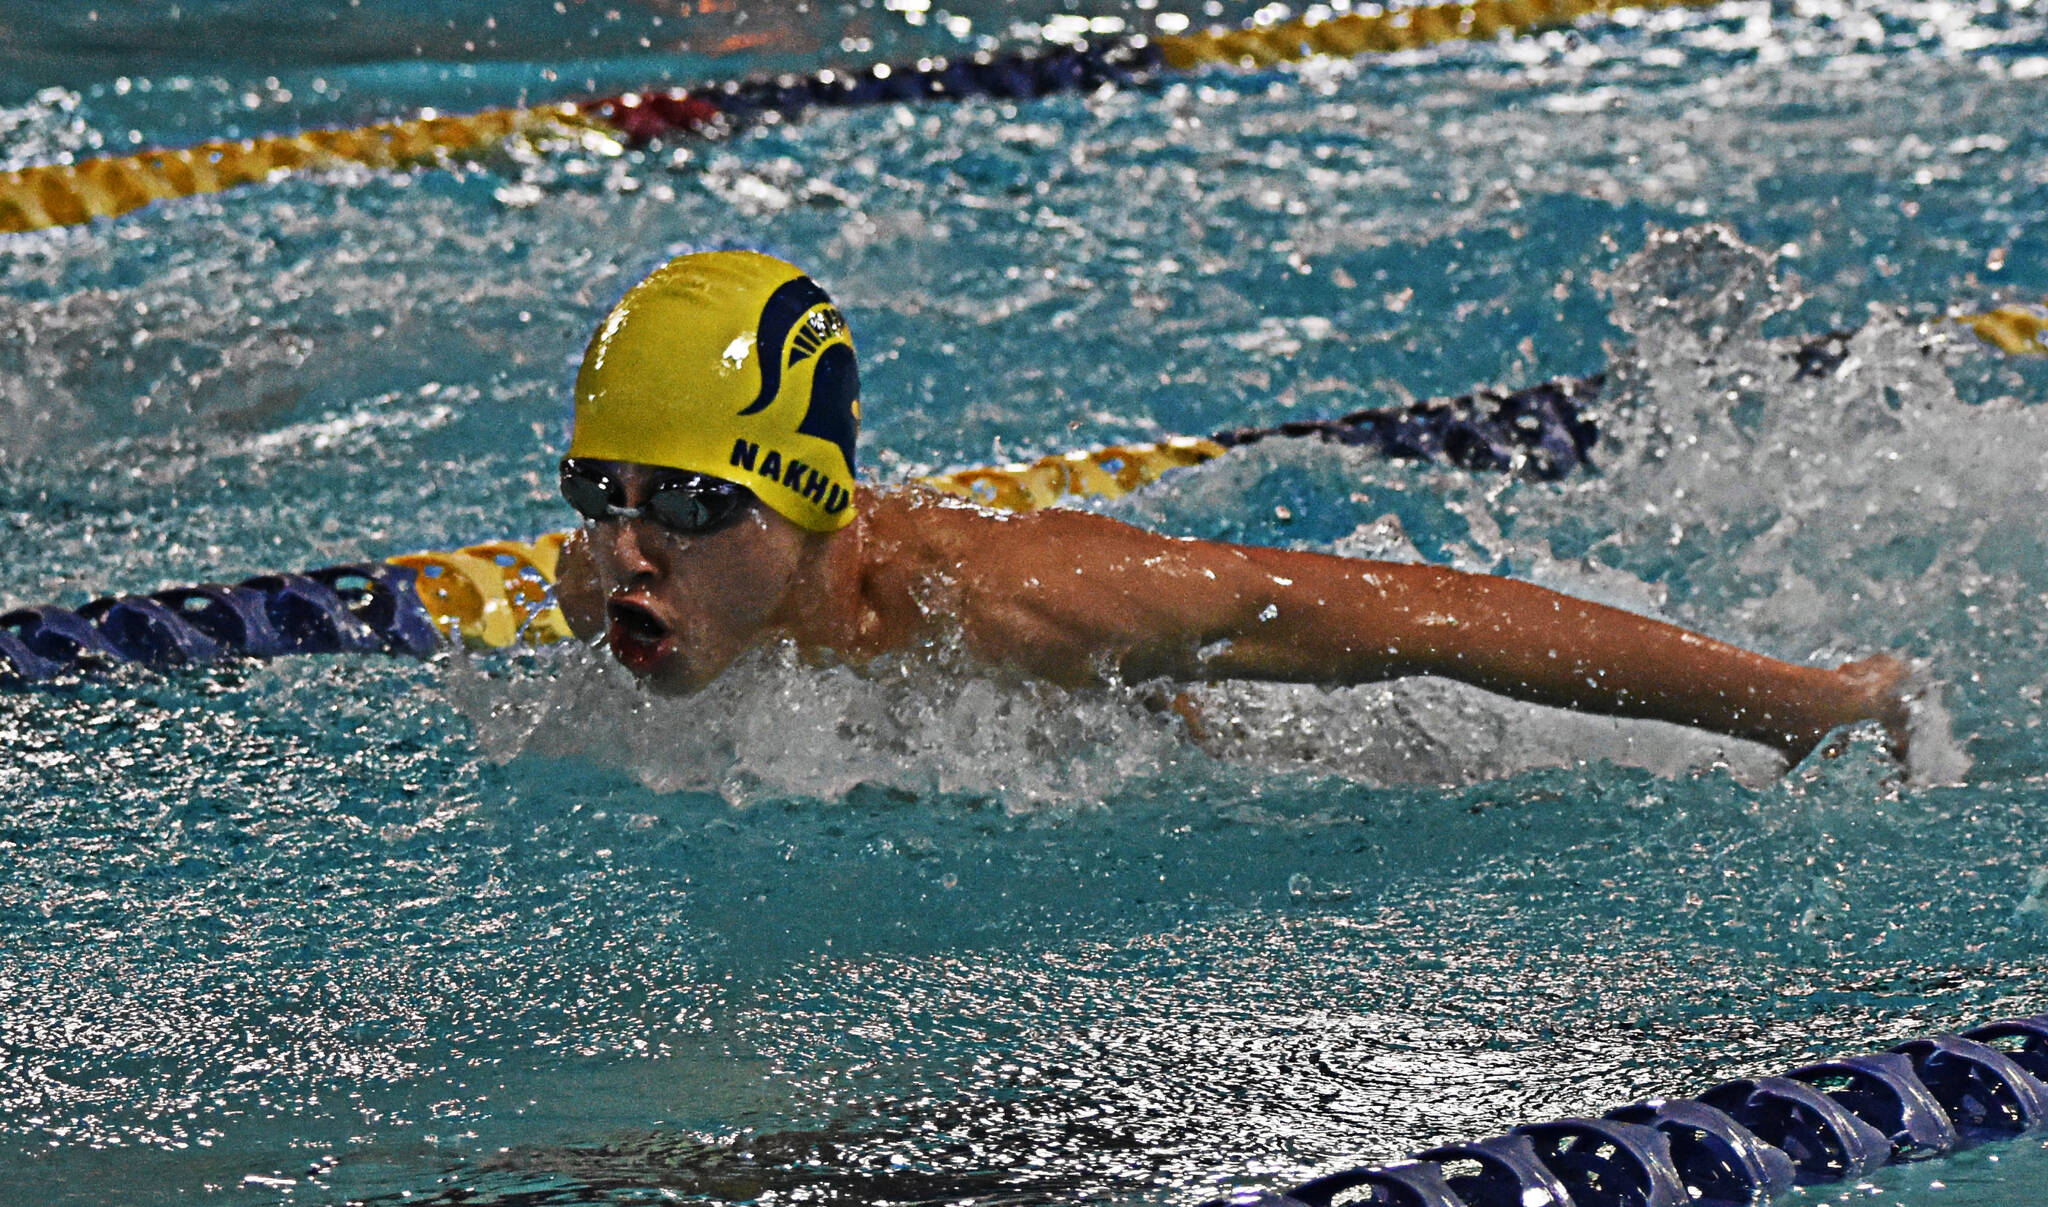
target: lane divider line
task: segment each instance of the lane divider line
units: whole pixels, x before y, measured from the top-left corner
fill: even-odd
[[[2048,1126],[2048,1015],[1997,1021],[1968,1031],[1911,1040],[1883,1052],[1818,1062],[1777,1077],[1738,1079],[1711,1088],[1695,1099],[1653,1099],[1612,1110],[1597,1119],[1573,1118],[1516,1127],[1504,1136],[1441,1146],[1401,1160],[1329,1174],[1281,1192],[1240,1192],[1204,1207],[1332,1207],[1337,1203],[1401,1207],[1715,1207],[1782,1202],[1799,1186],[1864,1179],[1886,1165],[1945,1156],[1962,1148],[2039,1133]]]

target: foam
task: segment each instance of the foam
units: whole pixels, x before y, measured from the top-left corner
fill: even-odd
[[[1335,775],[1372,784],[1466,784],[1536,769],[1605,761],[1672,775],[1710,768],[1765,783],[1783,766],[1767,749],[1654,722],[1624,721],[1520,704],[1448,681],[1420,679],[1340,689],[1252,682],[1188,688],[1205,732],[1198,740],[1175,715],[1155,707],[1171,685],[1116,686],[1078,692],[981,672],[950,648],[881,660],[866,671],[805,666],[787,646],[754,652],[692,698],[654,697],[597,651],[572,648],[537,652],[519,669],[461,658],[454,663],[443,690],[470,722],[485,756],[502,762],[524,754],[582,759],[626,772],[656,792],[709,791],[739,805],[794,796],[832,799],[867,784],[913,793],[993,796],[1017,812],[1093,806],[1160,779]]]

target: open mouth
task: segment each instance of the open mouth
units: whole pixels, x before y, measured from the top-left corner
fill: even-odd
[[[637,674],[644,674],[652,670],[674,646],[674,637],[668,627],[645,606],[630,601],[614,599],[608,604],[607,613],[610,622],[607,635],[608,643],[616,659],[629,670]]]

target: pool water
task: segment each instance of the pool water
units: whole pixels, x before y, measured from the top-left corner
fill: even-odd
[[[1307,443],[1266,442],[1104,508],[1162,531],[1509,571],[1800,660],[1905,652],[1934,685],[1908,779],[1860,732],[1784,776],[1764,753],[1668,728],[1548,714],[1444,685],[1202,689],[1221,737],[1200,747],[1122,692],[1075,695],[977,677],[941,650],[857,678],[762,653],[693,702],[657,702],[575,647],[401,662],[319,657],[0,694],[0,1197],[40,1203],[1187,1202],[1554,1118],[2045,1007],[2037,975],[2048,938],[2048,744],[2040,701],[2048,648],[2048,366],[1989,353],[1936,315],[2048,295],[2048,136],[2033,115],[2048,61],[2048,15],[2023,3],[1800,2],[1667,13],[1521,41],[1067,98],[844,112],[644,154],[506,152],[464,171],[326,173],[158,207],[90,227],[0,238],[0,602],[47,602],[536,533],[569,521],[552,488],[573,365],[596,319],[641,274],[680,248],[754,245],[804,261],[847,310],[867,367],[863,461],[876,479],[1168,433],[1202,433],[1615,366],[1597,474],[1554,485],[1476,476]],[[0,163],[144,142],[377,118],[941,47],[1047,17],[1021,8],[706,11],[577,5],[315,4],[290,21],[206,0],[179,7],[25,5],[0,49]],[[2038,1202],[2048,1155],[2028,1141],[1799,1196],[1927,1204]],[[1792,380],[1787,339],[1857,327],[1836,375]],[[1156,7],[1087,10],[1148,29]]]

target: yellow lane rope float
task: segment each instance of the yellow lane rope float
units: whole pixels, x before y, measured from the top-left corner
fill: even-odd
[[[1454,40],[1482,40],[1555,28],[1594,15],[1700,5],[1710,0],[1474,0],[1233,29],[942,59],[722,83],[691,90],[666,89],[458,116],[433,113],[356,128],[207,142],[193,147],[94,157],[0,172],[0,233],[17,233],[111,218],[158,201],[220,192],[294,173],[353,164],[400,171],[474,158],[513,138],[542,139],[578,132],[599,135],[614,146],[679,135],[715,134],[764,113],[790,116],[806,108],[981,97],[1024,98],[1138,82],[1207,65],[1262,67],[1320,56],[1352,57],[1415,49]]]
[[[1199,464],[1222,455],[1228,448],[1214,439],[1175,437],[1161,442],[1117,445],[1044,457],[1034,462],[964,469],[917,479],[923,485],[997,509],[1025,512],[1054,505],[1064,498],[1087,497],[1114,499],[1155,481],[1172,469]]]
[[[2008,354],[2025,355],[2048,354],[2048,343],[2043,340],[2044,333],[2048,333],[2048,314],[2008,304],[1987,312],[1957,316],[1956,321],[1969,329],[1982,341]]]
[[[83,159],[73,163],[28,167],[0,174],[0,232],[14,233],[114,217],[157,201],[219,192],[305,170],[333,169],[350,163],[388,170],[440,165],[490,150],[514,135],[558,134],[583,123],[574,105],[535,109],[502,109],[464,116],[428,116],[350,129],[316,130],[291,135],[206,143],[187,148]]]
[[[1524,34],[1567,25],[1585,17],[1622,11],[1701,6],[1716,0],[1473,0],[1469,3],[1430,5],[1369,14],[1351,13],[1325,18],[1309,18],[1235,30],[1217,30],[1155,39],[1166,67],[1182,71],[1206,64],[1264,67],[1318,57],[1352,57],[1412,50],[1457,40],[1490,40],[1506,34]]]
[[[414,588],[430,619],[443,635],[472,648],[503,648],[516,643],[547,644],[567,639],[571,635],[566,621],[553,598],[557,561],[568,531],[548,533],[528,543],[502,539],[447,552],[419,552],[389,558],[386,563],[415,571]]]

